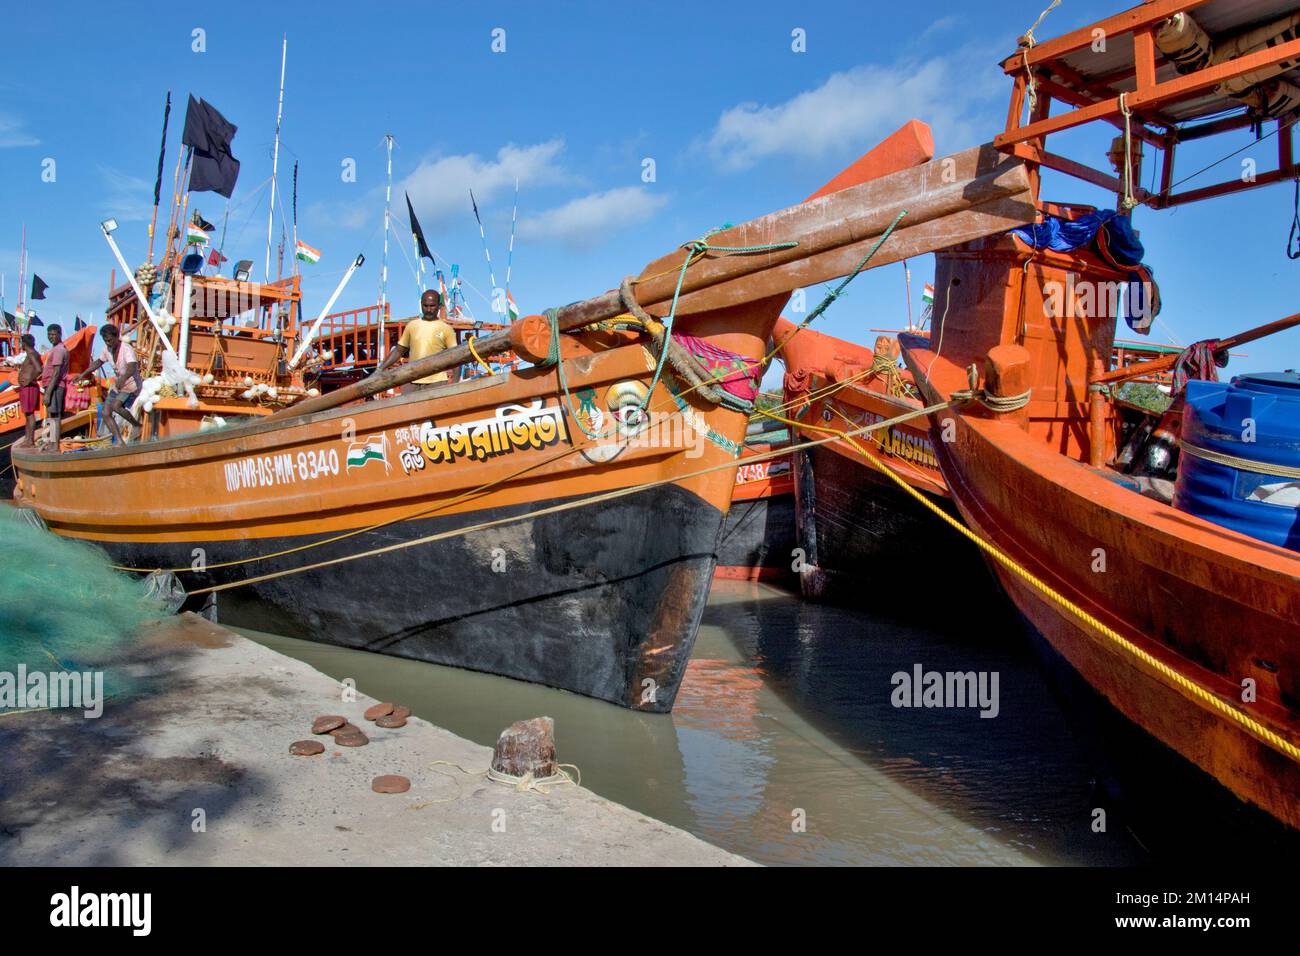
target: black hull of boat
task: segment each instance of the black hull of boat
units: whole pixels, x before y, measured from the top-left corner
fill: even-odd
[[[978,554],[972,546],[893,483],[865,463],[852,462],[825,447],[814,447],[795,454],[796,539],[802,552],[801,590],[808,599],[851,604],[880,601],[883,591],[915,584],[933,574],[938,562],[957,556],[978,568]],[[949,501],[931,498],[951,514],[955,513]]]
[[[728,514],[718,548],[718,575],[722,577],[761,580],[771,580],[794,576],[792,571],[793,551],[796,546],[794,495],[787,493],[768,497],[734,501]]]
[[[674,703],[708,595],[723,516],[716,508],[677,486],[665,486],[606,503],[533,518],[218,592],[217,613],[223,623],[515,678],[576,692],[642,711],[668,712]],[[283,571],[538,510],[562,502],[554,500],[399,523],[292,554],[226,569],[178,575],[187,590]],[[115,544],[107,548],[119,563],[137,568],[190,566],[199,547],[209,566],[312,544],[309,538],[261,538],[236,542],[148,543]]]

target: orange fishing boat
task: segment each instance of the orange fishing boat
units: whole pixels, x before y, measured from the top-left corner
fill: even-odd
[[[1002,66],[1016,82],[1006,129],[994,142],[999,150],[1030,163],[1040,217],[1033,227],[956,246],[937,255],[935,323],[930,336],[901,336],[905,359],[927,401],[961,400],[956,408],[931,415],[934,445],[951,494],[1009,596],[1050,647],[1125,717],[1237,795],[1295,828],[1300,823],[1300,553],[1264,538],[1263,517],[1276,522],[1282,506],[1243,499],[1245,490],[1294,472],[1268,460],[1263,418],[1259,442],[1236,440],[1233,424],[1210,428],[1212,415],[1263,414],[1252,395],[1282,402],[1294,388],[1288,376],[1246,378],[1224,387],[1186,379],[1212,378],[1228,347],[1300,322],[1295,316],[1231,338],[1198,343],[1182,354],[1113,364],[1118,301],[1134,329],[1149,328],[1159,296],[1130,223],[1133,208],[1164,209],[1297,178],[1290,128],[1300,104],[1300,13],[1296,3],[1155,0],[1055,39],[1023,44]],[[1272,125],[1278,142],[1277,169],[1179,193],[1172,159],[1179,142]],[[1120,131],[1110,151],[1116,176],[1048,151],[1047,137],[1100,120]],[[1052,168],[1114,191],[1119,213],[1038,200],[1040,168]],[[1124,400],[1123,382],[1173,372],[1174,414],[1155,415]],[[1158,192],[1140,189],[1143,145],[1163,152]],[[1258,534],[1225,517],[1248,508],[1261,517]],[[1209,495],[1203,479],[1211,467],[1232,479]],[[1145,421],[1147,438],[1135,452],[1130,438]],[[1215,441],[1232,441],[1232,454],[1210,451]]]
[[[212,277],[163,278],[184,314],[173,325],[144,307],[141,319],[111,310],[110,321],[135,320],[141,361],[179,381],[183,395],[152,389],[145,442],[66,455],[15,449],[19,496],[56,534],[97,542],[123,567],[176,574],[194,602],[218,598],[221,619],[317,640],[536,681],[651,712],[671,709],[708,593],[737,463],[773,326],[791,290],[858,271],[876,249],[875,266],[1030,221],[1029,182],[1023,163],[982,147],[923,165],[899,161],[891,138],[802,203],[684,244],[601,296],[515,321],[505,330],[318,395],[303,395],[294,361],[308,346],[296,323],[296,284],[246,285]],[[395,388],[508,350],[531,366],[379,399]],[[254,321],[235,319],[250,310],[220,303],[252,295]],[[149,295],[132,284],[137,304]]]

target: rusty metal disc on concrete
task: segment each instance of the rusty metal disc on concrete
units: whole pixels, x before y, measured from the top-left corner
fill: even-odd
[[[337,715],[324,715],[316,717],[312,726],[312,734],[324,734],[344,725],[347,721],[345,717]]]
[[[327,732],[336,738],[341,735],[357,733],[362,733],[361,728],[349,722],[345,723]]]
[[[375,721],[377,727],[388,729],[396,729],[406,725],[406,719],[403,717],[399,717],[394,714],[380,716]]]
[[[291,744],[289,750],[290,754],[300,756],[311,756],[320,754],[324,752],[324,745],[318,741],[314,740],[300,740]]]
[[[364,719],[374,721],[378,718],[392,714],[394,710],[394,705],[389,702],[384,702],[373,705],[364,711]]]
[[[372,790],[377,793],[403,793],[409,791],[411,784],[409,779],[403,776],[390,774],[377,776],[372,781]]]
[[[404,719],[411,716],[411,712],[409,708],[402,705],[395,705],[389,716],[396,718]]]
[[[369,743],[369,739],[365,734],[358,731],[357,733],[342,734],[334,737],[335,744],[339,746],[348,747],[357,747],[364,746]]]

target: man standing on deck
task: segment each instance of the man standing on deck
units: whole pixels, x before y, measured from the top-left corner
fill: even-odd
[[[41,401],[41,393],[40,382],[43,371],[41,359],[36,347],[35,337],[28,333],[22,335],[21,340],[24,352],[24,358],[18,374],[17,380],[21,409],[25,417],[25,432],[27,444],[34,447],[36,423]]]
[[[46,354],[40,381],[43,391],[47,418],[49,422],[51,441],[55,450],[59,450],[61,421],[64,411],[65,388],[69,359],[68,349],[62,344],[62,334],[61,325],[51,324],[48,328],[48,337],[52,347]]]
[[[398,343],[384,359],[373,374],[378,375],[401,358],[409,357],[410,361],[416,361],[456,346],[455,332],[449,324],[441,319],[442,297],[438,291],[428,290],[421,295],[421,317],[407,324]],[[443,371],[419,379],[401,387],[402,395],[428,388],[449,380],[448,372]]]
[[[98,360],[86,370],[79,380],[80,384],[90,383],[94,372],[108,364],[114,372],[114,389],[109,395],[104,408],[104,419],[117,444],[124,444],[123,438],[115,417],[120,416],[130,423],[136,430],[133,440],[138,439],[142,424],[131,412],[128,406],[136,397],[142,385],[137,354],[131,346],[122,340],[119,329],[111,324],[104,326],[100,334],[106,347],[106,356]]]

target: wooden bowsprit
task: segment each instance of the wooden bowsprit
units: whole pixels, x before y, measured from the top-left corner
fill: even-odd
[[[653,315],[666,315],[680,279],[677,315],[687,315],[766,299],[850,273],[891,225],[900,209],[908,209],[907,219],[870,263],[873,268],[1014,228],[1033,221],[1035,214],[1029,178],[1022,162],[985,146],[838,188],[788,208],[712,234],[708,244],[725,248],[785,245],[753,255],[702,255],[682,273],[683,262],[693,254],[689,244],[647,265],[633,286],[638,304]],[[317,412],[362,399],[474,360],[469,347],[464,345],[391,369],[350,386],[299,403],[270,417],[280,419]],[[559,309],[555,318],[562,333],[625,314],[627,310],[617,289]],[[513,347],[509,329],[477,341],[474,348],[484,357]],[[846,182],[843,174],[831,183]]]

